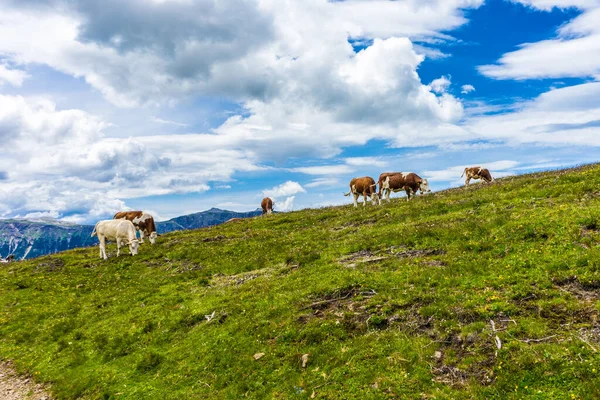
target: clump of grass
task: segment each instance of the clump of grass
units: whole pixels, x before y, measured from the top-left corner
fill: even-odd
[[[81,249],[0,267],[0,359],[13,359],[17,368],[50,385],[57,399],[94,398],[308,398],[416,398],[600,398],[600,332],[596,324],[600,311],[600,195],[600,164],[500,179],[490,185],[473,185],[375,207],[355,210],[351,205],[293,212],[197,230],[163,235],[155,246],[142,246],[139,256],[98,261],[95,249]],[[305,368],[300,360],[309,354]]]

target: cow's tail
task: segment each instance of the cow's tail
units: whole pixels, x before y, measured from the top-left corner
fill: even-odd
[[[461,173],[461,179],[465,174],[467,169],[466,167],[463,171],[462,175]]]
[[[92,237],[96,235],[97,235],[96,228],[97,228],[97,224],[96,224],[90,237]]]
[[[344,196],[350,196],[351,192],[351,191],[347,193],[344,193]]]

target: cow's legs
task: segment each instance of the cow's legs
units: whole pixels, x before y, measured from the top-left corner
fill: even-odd
[[[106,240],[104,236],[100,236],[99,234],[100,238],[100,246],[99,244],[100,250],[100,258],[102,258],[105,260],[107,259],[106,250]]]
[[[388,202],[391,202],[390,196],[391,194],[391,189],[387,188],[386,190],[385,188],[385,197]]]
[[[120,254],[121,241],[118,238],[116,241],[117,247],[117,258]]]
[[[407,201],[409,201],[411,196],[411,190],[408,186],[405,190],[407,195]]]
[[[353,193],[354,205],[355,208],[357,208],[357,200],[359,195],[357,193]]]
[[[144,239],[145,235],[143,230],[139,229],[140,239],[139,244],[144,243]]]
[[[363,207],[366,206],[367,200],[367,196],[366,192],[363,192]]]
[[[467,177],[465,181],[465,185],[469,185],[469,183],[471,179],[470,177]]]

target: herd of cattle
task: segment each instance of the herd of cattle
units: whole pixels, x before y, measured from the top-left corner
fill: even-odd
[[[141,211],[126,211],[115,214],[112,220],[99,221],[92,232],[92,236],[97,235],[99,240],[100,258],[107,259],[106,248],[106,240],[117,242],[117,256],[119,256],[121,247],[128,245],[131,255],[137,255],[139,244],[144,242],[145,237],[149,238],[150,243],[154,244],[158,235],[152,215]],[[351,179],[350,190],[345,196],[354,195],[354,207],[357,207],[357,199],[362,195],[364,199],[363,207],[369,197],[374,204],[381,204],[382,197],[389,201],[391,192],[405,191],[408,200],[419,191],[423,194],[431,191],[428,180],[420,177],[414,173],[392,172],[394,173],[382,173],[377,182],[369,176]],[[493,180],[488,169],[477,167],[464,168],[462,176],[466,176],[465,184],[468,185],[471,179],[476,180],[480,179],[487,183]],[[262,215],[270,215],[273,211],[273,200],[267,197],[261,201]],[[140,239],[137,238],[137,231],[140,231]]]

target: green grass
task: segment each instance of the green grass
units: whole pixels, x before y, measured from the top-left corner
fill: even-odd
[[[109,246],[110,260],[100,261],[97,248],[77,250],[0,267],[0,358],[13,360],[18,369],[50,384],[57,399],[91,398],[108,399],[264,398],[303,399],[312,397],[332,399],[433,398],[543,399],[600,398],[600,164],[569,170],[525,175],[419,197],[408,203],[402,198],[383,206],[354,209],[351,205],[287,213],[161,236],[156,246],[143,245],[138,256],[115,257],[115,244]],[[302,367],[302,354],[309,354],[307,366]],[[497,349],[496,334],[503,348]],[[256,361],[255,353],[266,353]]]

